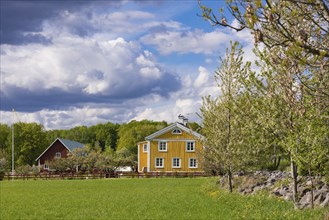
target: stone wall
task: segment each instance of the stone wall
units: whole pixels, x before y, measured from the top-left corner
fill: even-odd
[[[293,199],[293,188],[292,181],[290,173],[281,171],[275,171],[271,172],[267,171],[257,171],[251,174],[246,174],[240,173],[235,175],[233,179],[233,184],[237,191],[243,194],[254,194],[261,190],[266,191],[273,195],[284,199],[288,201]],[[329,206],[329,185],[324,181],[323,177],[313,177],[313,181],[314,189],[313,193],[314,197],[314,206],[325,207]],[[298,177],[298,196],[299,200],[298,204],[298,208],[307,208],[311,207],[311,196],[312,182],[310,177]],[[222,188],[227,186],[227,177],[222,177],[220,181]]]

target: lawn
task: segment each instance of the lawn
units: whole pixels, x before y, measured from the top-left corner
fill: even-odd
[[[217,190],[213,187],[214,179],[204,178],[170,178],[148,179],[112,179],[90,180],[50,180],[6,181],[0,182],[1,192],[0,196],[1,202],[0,219],[118,219],[234,219],[323,219],[326,210],[317,210],[295,211],[292,204],[262,195],[245,197],[237,194],[231,194]]]

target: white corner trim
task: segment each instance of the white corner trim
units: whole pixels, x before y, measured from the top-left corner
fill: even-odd
[[[140,169],[140,150],[139,143],[137,143],[138,153],[138,171],[141,172]]]
[[[150,164],[151,164],[150,160],[151,156],[150,157],[151,152],[150,145],[150,141],[146,142],[148,143],[148,146],[149,150],[147,154],[147,172],[150,172]]]

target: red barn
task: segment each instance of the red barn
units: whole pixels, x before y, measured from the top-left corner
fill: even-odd
[[[46,161],[49,161],[55,158],[66,158],[69,152],[72,152],[74,149],[79,148],[83,148],[84,144],[74,141],[63,139],[57,138],[40,156],[35,160],[38,161],[38,165],[43,167],[43,169],[48,170],[48,164],[46,164]]]

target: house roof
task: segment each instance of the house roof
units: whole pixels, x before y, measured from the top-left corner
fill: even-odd
[[[72,151],[77,148],[81,148],[84,147],[84,144],[83,144],[79,142],[74,141],[70,140],[62,139],[57,138],[63,143],[63,145],[71,151]]]
[[[36,161],[39,160],[42,155],[46,153],[49,148],[51,148],[51,145],[52,147],[54,143],[58,140],[62,143],[64,147],[66,147],[70,152],[77,148],[81,148],[85,145],[79,142],[74,141],[65,139],[56,138],[56,140],[52,143],[50,145],[45,151],[41,154],[40,155],[36,160]]]
[[[176,122],[172,124],[150,135],[145,138],[147,140],[151,140],[176,128],[178,128],[186,132],[191,134],[197,138],[199,139],[203,139],[204,137],[200,134],[194,131],[189,128],[178,122]]]

